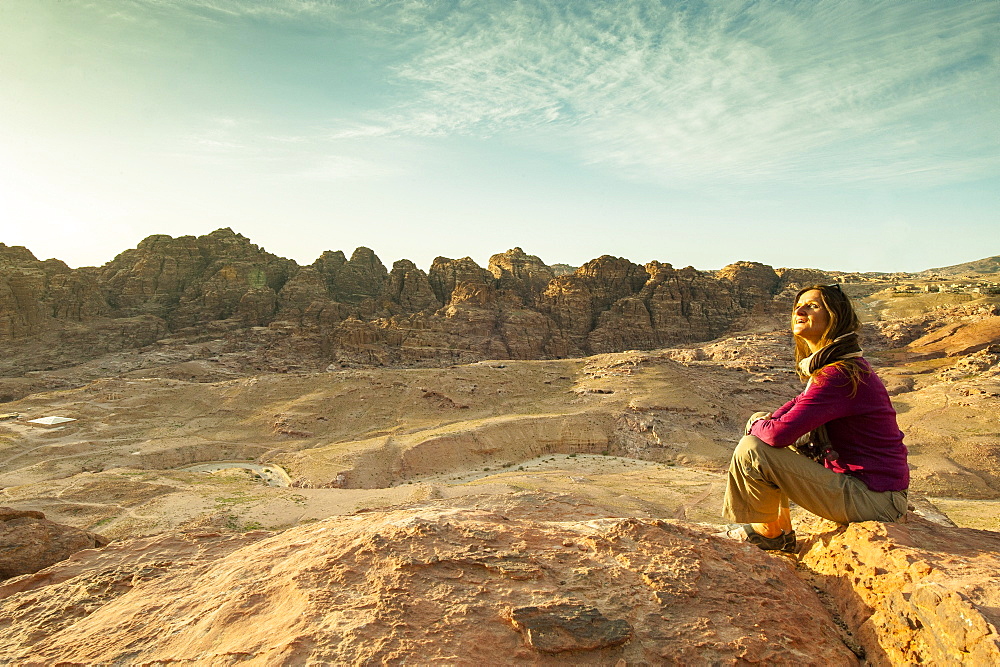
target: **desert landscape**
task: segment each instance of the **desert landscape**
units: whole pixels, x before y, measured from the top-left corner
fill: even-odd
[[[990,661],[998,657],[996,568],[1000,557],[1000,293],[996,258],[917,274],[856,274],[740,262],[712,272],[605,256],[579,267],[552,267],[519,248],[494,256],[485,270],[470,259],[437,258],[427,274],[403,259],[387,270],[371,251],[325,252],[309,267],[270,254],[229,229],[198,237],[151,237],[99,268],[70,269],[57,260],[38,260],[25,248],[0,245],[0,484],[6,513],[0,645],[7,664],[204,662],[209,664],[333,662],[800,662],[893,664],[951,656]],[[798,556],[773,555],[716,537],[727,460],[748,414],[774,408],[798,393],[785,315],[799,286],[836,281],[856,299],[865,316],[864,347],[891,393],[910,452],[912,512],[904,524],[840,527],[795,510],[801,546]],[[975,630],[950,627],[959,619],[976,619]],[[771,603],[746,607],[745,595]]]

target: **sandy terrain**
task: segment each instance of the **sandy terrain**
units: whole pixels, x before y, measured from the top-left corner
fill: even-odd
[[[773,409],[800,390],[792,368],[786,333],[747,334],[688,348],[599,355],[587,359],[485,362],[440,369],[348,369],[314,372],[178,378],[210,364],[165,351],[159,364],[124,352],[58,372],[84,386],[35,394],[0,406],[0,412],[20,415],[0,422],[0,501],[12,507],[42,510],[51,519],[119,538],[152,534],[178,526],[209,525],[236,530],[284,528],[338,514],[446,497],[481,499],[519,490],[546,490],[581,499],[622,516],[717,521],[724,467],[745,417],[757,409]],[[908,345],[871,354],[892,393],[911,452],[914,494],[927,496],[960,525],[1000,531],[1000,437],[1000,371],[991,349],[1000,317],[952,319]],[[266,474],[227,465],[211,472],[186,470],[193,465],[226,461],[281,467],[291,485],[269,486]],[[42,416],[69,416],[77,421],[53,428],[32,427],[24,422]],[[869,304],[884,311],[885,294],[876,293]],[[113,377],[92,379],[102,367]]]

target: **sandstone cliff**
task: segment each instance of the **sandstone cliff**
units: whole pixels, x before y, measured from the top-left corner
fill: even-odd
[[[107,315],[112,312],[102,294],[96,277],[92,271],[84,270],[74,271],[58,260],[38,261],[29,250],[19,246],[9,247],[0,242],[0,341],[22,338],[38,334],[57,325],[60,320],[76,322]]]
[[[273,354],[289,354],[307,367],[320,369],[332,362],[347,365],[442,365],[480,360],[561,358],[629,349],[647,349],[714,338],[785,308],[790,280],[813,276],[785,269],[781,278],[770,266],[742,261],[714,274],[655,262],[643,267],[623,258],[602,256],[568,273],[565,266],[556,270],[519,248],[492,256],[486,269],[469,258],[436,258],[426,274],[408,260],[395,261],[390,272],[370,249],[358,247],[348,259],[341,251],[324,251],[312,265],[303,267],[269,253],[227,228],[202,237],[153,235],[100,268],[70,269],[57,260],[39,261],[25,249],[0,246],[0,346],[7,343],[3,375],[15,376],[26,371],[57,368],[114,350],[145,346],[168,335],[175,341],[204,341],[222,337],[232,350],[247,345],[252,327],[268,327],[285,337],[273,340]]]
[[[272,320],[277,304],[277,293],[298,267],[293,261],[271,255],[226,228],[201,237],[186,236],[175,239],[165,235],[151,236],[139,243],[137,248],[123,252],[100,270],[100,283],[109,303],[118,315],[152,314],[165,319],[173,329],[234,317],[253,325],[265,324]]]

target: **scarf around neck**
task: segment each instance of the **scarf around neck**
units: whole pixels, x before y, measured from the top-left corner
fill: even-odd
[[[856,332],[851,332],[836,338],[828,345],[801,360],[798,365],[799,372],[809,377],[806,387],[807,392],[812,385],[812,374],[822,367],[842,360],[861,357],[863,352]],[[820,463],[836,460],[839,454],[834,450],[827,431],[826,424],[822,424],[812,431],[804,435],[792,446],[796,451]]]
[[[841,360],[860,357],[864,354],[860,345],[858,336],[856,332],[850,332],[836,338],[829,344],[801,360],[798,364],[798,368],[802,375],[811,377],[814,372],[824,366]]]

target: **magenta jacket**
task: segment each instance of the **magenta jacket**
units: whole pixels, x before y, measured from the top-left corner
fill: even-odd
[[[749,432],[771,446],[784,447],[792,444],[801,436],[825,423],[833,448],[839,455],[836,460],[824,462],[826,467],[836,472],[849,474],[861,480],[873,491],[900,491],[908,488],[909,480],[907,453],[891,402],[883,383],[864,358],[856,358],[855,362],[870,372],[863,378],[852,398],[850,380],[841,369],[831,364],[821,368],[804,391],[774,412],[771,418],[757,421]]]

